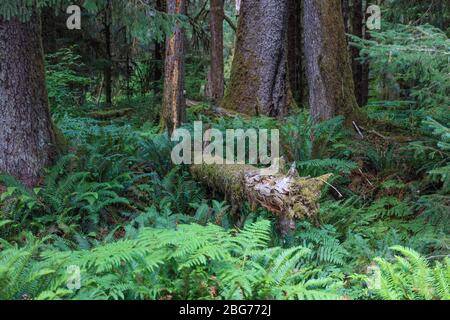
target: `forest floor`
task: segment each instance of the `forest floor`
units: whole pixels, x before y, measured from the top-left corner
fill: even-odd
[[[227,203],[222,195],[208,189],[192,177],[187,167],[172,165],[170,154],[173,144],[160,129],[157,114],[149,124],[142,115],[141,104],[126,103],[114,110],[92,113],[88,109],[57,117],[56,122],[68,140],[70,153],[50,169],[40,188],[30,191],[12,183],[2,197],[1,237],[12,243],[21,243],[29,248],[31,234],[48,247],[51,243],[52,256],[76,249],[80,256],[99,268],[95,274],[105,281],[105,271],[121,267],[123,273],[117,273],[125,287],[111,289],[107,284],[91,284],[106,297],[191,298],[243,297],[250,298],[317,297],[334,297],[358,299],[394,296],[395,289],[374,290],[367,285],[374,259],[381,259],[382,278],[392,282],[389,272],[400,266],[388,264],[399,250],[415,250],[400,252],[414,263],[421,256],[416,251],[427,257],[442,257],[449,253],[449,199],[441,189],[442,185],[421,169],[422,163],[409,148],[422,138],[403,130],[388,127],[360,128],[362,136],[352,129],[346,129],[340,117],[313,128],[308,123],[306,114],[300,113],[281,121],[263,117],[247,119],[236,116],[217,116],[205,102],[188,108],[188,129],[194,120],[201,120],[222,131],[231,128],[280,128],[282,152],[288,163],[295,161],[301,176],[316,176],[333,172],[332,187],[325,187],[320,203],[319,226],[307,220],[298,220],[294,231],[283,237],[278,234],[275,217],[264,208],[253,210],[246,202],[241,206],[239,219],[229,214],[232,203]],[[226,247],[223,243],[218,246],[222,249],[208,247],[226,235],[216,236],[222,232],[233,232],[238,227],[269,247],[279,246],[287,250],[271,263],[283,263],[283,275],[270,272],[265,276],[275,280],[282,276],[296,284],[293,292],[272,283],[273,291],[260,291],[262,278],[239,278],[239,285],[233,289],[225,284],[228,278],[221,273],[225,265],[236,263],[221,257]],[[143,228],[164,232],[151,235],[159,240],[155,250],[171,236],[172,249],[161,247],[161,253],[174,252],[177,263],[186,266],[183,272],[171,273],[173,261],[160,258],[151,269],[155,272],[156,265],[163,264],[167,270],[158,272],[158,284],[136,288],[136,278],[128,279],[125,261],[134,262],[133,254],[116,247],[127,243],[136,249],[140,247],[132,239],[141,239],[146,232]],[[317,284],[300,288],[297,283],[289,275],[299,261],[303,261],[301,282]],[[203,259],[205,255],[225,264],[216,270]],[[182,229],[188,239],[170,230],[185,228],[193,223],[205,229]],[[243,277],[256,272],[244,263],[245,271],[237,269]],[[313,148],[310,141],[312,129],[321,148]],[[108,260],[113,244],[119,264]],[[196,291],[191,288],[198,281],[205,284],[205,290]],[[427,265],[412,272],[432,272]],[[90,296],[89,286],[77,294]],[[177,261],[183,254],[190,253],[188,260]],[[417,296],[428,291],[428,284],[423,287]],[[108,255],[94,257],[108,248]],[[91,254],[84,257],[83,250],[93,250]],[[187,279],[191,282],[188,290],[183,283]],[[405,273],[403,280],[407,282],[411,274]],[[224,282],[216,283],[214,273]],[[59,292],[54,290],[51,297],[57,297]],[[213,230],[211,224],[222,227]],[[208,246],[201,241],[209,239]]]

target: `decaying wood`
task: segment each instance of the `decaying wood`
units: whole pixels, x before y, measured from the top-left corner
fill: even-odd
[[[131,108],[127,108],[123,109],[113,109],[97,111],[89,113],[89,117],[90,117],[101,120],[105,120],[123,117],[131,113],[134,110]]]
[[[224,194],[235,210],[245,201],[249,201],[254,209],[258,206],[264,207],[278,217],[279,221],[279,229],[282,234],[286,234],[290,229],[294,227],[294,220],[305,218],[316,219],[319,206],[318,201],[321,195],[321,191],[328,179],[333,175],[329,174],[316,178],[300,177],[294,166],[287,174],[282,173],[265,175],[260,169],[250,165],[241,165],[235,164],[231,165],[221,164],[203,164],[201,165],[191,165],[191,171],[195,179],[205,184],[214,190]]]

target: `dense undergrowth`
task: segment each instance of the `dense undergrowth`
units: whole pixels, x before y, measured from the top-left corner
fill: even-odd
[[[208,117],[209,104],[205,103],[188,110],[189,121],[202,120],[221,130],[229,128],[280,128],[282,153],[288,163],[295,162],[302,176],[316,176],[330,172],[335,175],[323,194],[318,225],[305,221],[297,221],[295,232],[281,239],[277,233],[273,216],[263,209],[253,210],[246,204],[240,209],[242,218],[231,217],[229,203],[192,179],[187,167],[173,165],[170,156],[172,144],[159,127],[158,96],[152,95],[115,99],[116,108],[131,108],[133,112],[113,120],[92,118],[89,113],[97,106],[93,96],[80,102],[80,92],[69,89],[76,83],[83,87],[88,80],[78,75],[72,67],[77,60],[70,49],[61,52],[62,62],[47,70],[54,119],[68,141],[67,152],[48,172],[38,189],[28,189],[10,177],[1,175],[2,184],[8,186],[0,198],[0,299],[7,299],[325,299],[449,299],[450,263],[448,256],[450,219],[449,174],[450,129],[446,118],[436,118],[436,114],[448,114],[448,70],[442,67],[439,56],[425,68],[417,63],[417,50],[393,63],[384,60],[391,41],[397,35],[390,33],[375,36],[378,45],[374,50],[367,44],[367,58],[381,70],[386,63],[395,80],[403,86],[399,101],[382,101],[374,96],[366,110],[368,115],[384,123],[384,128],[377,123],[363,129],[363,138],[344,126],[342,117],[317,125],[310,125],[307,112],[300,112],[280,121],[261,117],[250,119]],[[442,48],[443,35],[425,26],[410,33],[430,36],[422,45],[437,49],[433,53],[448,59],[448,51]],[[81,270],[81,288],[70,287],[74,266]],[[408,36],[396,42],[396,50],[410,44]],[[196,98],[198,83],[193,79],[189,96]],[[383,78],[375,78],[371,83],[376,89]],[[444,83],[439,89],[432,84],[437,82]],[[399,32],[410,32],[400,27]]]

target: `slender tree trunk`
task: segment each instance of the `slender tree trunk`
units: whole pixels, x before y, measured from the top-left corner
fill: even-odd
[[[165,76],[163,100],[163,116],[165,124],[168,130],[169,136],[185,119],[185,115],[184,78],[184,30],[177,24],[174,28],[173,33],[167,38],[166,45],[165,70]],[[185,0],[167,0],[167,10],[169,14],[184,14],[185,10]]]
[[[154,45],[153,62],[153,71],[152,75],[153,89],[156,95],[161,92],[161,85],[160,83],[163,77],[164,67],[164,54],[165,48],[164,43],[159,43],[161,42],[156,41]],[[165,11],[164,0],[157,0],[156,7],[157,10],[162,12]]]
[[[112,4],[111,0],[107,0],[107,5],[105,9],[104,26],[105,43],[106,59],[106,64],[104,70],[105,85],[106,103],[107,107],[112,106],[112,46],[111,42],[112,12]]]
[[[164,55],[163,53],[164,49],[164,45],[160,43],[156,42],[155,44],[153,58],[153,71],[152,76],[153,88],[155,92],[157,94],[161,92],[161,88],[160,81],[161,81],[163,77]]]
[[[230,83],[228,87],[222,104],[224,108],[251,115],[260,114],[271,116],[280,116],[286,114],[289,98],[287,67],[287,37],[288,15],[288,0],[244,0],[241,4],[236,46],[234,59],[232,67]]]
[[[362,106],[364,104],[363,93],[363,66],[358,59],[360,55],[360,50],[356,47],[351,47],[352,65],[353,77],[355,84],[355,88],[356,98],[359,106]],[[363,0],[353,0],[353,9],[352,30],[352,34],[359,37],[359,38],[363,38]]]
[[[28,186],[35,186],[39,181],[42,169],[47,166],[51,165],[56,155],[55,137],[49,108],[46,85],[40,21],[38,14],[33,14],[28,22],[24,23],[15,18],[7,22],[0,17],[0,171],[14,176]]]
[[[223,45],[223,32],[224,10],[224,0],[210,0],[210,17],[211,39],[211,66],[210,71],[211,99],[217,103],[223,98],[224,92],[224,68]]]
[[[350,59],[348,51],[341,8],[341,0],[304,0],[305,53],[307,62],[307,72],[309,88],[309,101],[312,119],[316,123],[329,119],[339,114],[346,116],[347,121],[359,116],[358,106],[356,101]]]
[[[364,106],[367,105],[369,98],[369,63],[370,62],[366,61],[362,64],[362,75],[360,89],[361,90],[360,94],[361,98],[360,102],[360,106]],[[366,39],[370,39],[370,35],[367,28],[366,29],[365,22],[366,21],[364,18],[367,7],[367,2],[366,0],[366,5],[363,4],[362,12],[363,22],[362,31],[363,29],[363,37]]]
[[[351,16],[350,1],[352,0],[341,0],[342,11],[344,22],[345,32],[347,33],[351,33]]]

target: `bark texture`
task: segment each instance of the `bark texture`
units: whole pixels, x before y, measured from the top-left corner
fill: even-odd
[[[356,98],[359,106],[363,106],[367,104],[368,98],[368,76],[367,63],[362,63],[358,60],[360,56],[360,50],[356,46],[351,48],[352,59],[352,63],[353,77],[355,84]],[[360,38],[364,38],[364,24],[363,24],[365,8],[364,4],[362,0],[353,0],[353,6],[352,33]]]
[[[217,103],[223,98],[224,92],[224,67],[223,44],[223,32],[224,10],[224,0],[210,0],[210,17],[211,39],[211,63],[209,77],[209,82],[211,91],[210,95],[213,101]]]
[[[288,36],[288,66],[289,82],[293,97],[298,105],[303,104],[305,96],[305,78],[303,58],[303,40],[302,33],[303,35],[302,20],[302,2],[297,0],[289,0]]]
[[[8,21],[0,19],[0,171],[14,176],[28,186],[33,186],[38,183],[42,169],[47,166],[51,165],[56,153],[55,136],[51,119],[49,108],[45,77],[43,50],[42,46],[40,20],[38,14],[33,14],[28,22],[24,23],[15,18]]]
[[[185,121],[185,115],[184,78],[184,33],[181,27],[177,24],[174,28],[173,33],[167,39],[166,44],[165,67],[165,75],[163,101],[163,117],[170,136],[173,132],[173,130],[180,126],[181,123]],[[185,0],[167,0],[167,10],[169,14],[184,14],[185,10]]]
[[[305,53],[307,64],[307,73],[309,89],[309,101],[312,119],[316,123],[329,119],[337,115],[344,115],[348,121],[359,117],[358,107],[355,96],[354,84],[349,54],[348,52],[340,0],[304,0],[304,13]]]
[[[288,0],[244,0],[241,4],[236,46],[231,75],[230,84],[227,89],[222,105],[224,108],[252,115],[282,116],[286,113],[289,99],[287,73],[287,42]]]
[[[214,164],[210,165],[205,164],[191,166],[191,172],[196,179],[204,183],[214,190],[218,191],[225,195],[228,201],[232,204],[233,208],[237,208],[245,201],[249,201],[252,206],[253,210],[258,206],[264,207],[277,216],[281,233],[286,234],[293,227],[295,227],[294,219],[309,218],[314,220],[319,208],[318,201],[321,195],[321,191],[326,182],[331,177],[331,173],[318,178],[301,178],[293,167],[287,174],[262,175],[259,169],[250,165],[226,165]]]

